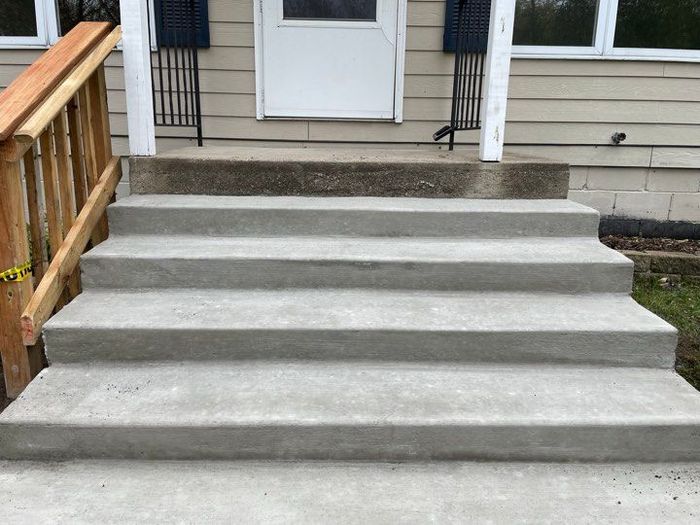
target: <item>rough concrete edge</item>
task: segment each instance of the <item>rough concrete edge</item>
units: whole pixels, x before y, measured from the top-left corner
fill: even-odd
[[[376,161],[362,162],[301,162],[222,159],[210,160],[193,158],[131,157],[129,161],[131,192],[135,194],[159,193],[164,194],[258,195],[377,196],[399,196],[446,198],[454,197],[479,198],[566,199],[568,194],[569,165],[565,163],[543,161],[536,163],[464,163],[456,172],[454,163],[426,162],[409,162],[397,163]],[[346,170],[350,174],[358,172],[405,171],[412,186],[400,181],[392,186],[356,189],[347,184],[345,188],[321,188],[324,176],[331,184],[338,184],[340,174]],[[479,177],[470,193],[468,186],[462,192],[447,183],[449,191],[432,191],[435,185],[428,179],[446,175],[453,177],[466,176]],[[225,181],[228,169],[259,183],[266,178],[270,180],[271,188],[248,188],[238,180]],[[291,188],[284,190],[284,172],[297,175]],[[325,175],[320,167],[333,166]],[[306,181],[298,177],[299,173],[308,174]],[[427,174],[418,176],[423,170]]]

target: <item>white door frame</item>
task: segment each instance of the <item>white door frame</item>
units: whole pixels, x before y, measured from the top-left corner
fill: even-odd
[[[395,77],[394,100],[394,117],[393,122],[400,124],[403,120],[403,101],[406,43],[407,9],[407,0],[397,0],[398,5]],[[256,102],[256,116],[257,120],[273,119],[273,117],[264,117],[264,90],[263,41],[262,0],[253,0],[254,10],[254,35]],[[303,117],[288,117],[282,118],[274,117],[275,120],[335,120],[331,118],[323,119]],[[336,120],[371,120],[373,119],[355,119],[340,118]]]

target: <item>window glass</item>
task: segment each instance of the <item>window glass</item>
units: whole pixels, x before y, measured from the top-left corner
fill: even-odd
[[[614,46],[623,48],[700,49],[700,0],[619,0],[615,35]]]
[[[352,1],[344,0],[284,0],[283,5],[284,19],[314,19],[337,20],[376,20],[376,6],[377,0],[356,0]]]
[[[517,45],[540,46],[594,46],[598,4],[598,0],[517,0],[516,7],[513,44]]]
[[[60,34],[65,35],[76,25],[82,21],[105,21],[110,22],[117,26],[120,23],[119,0],[58,0],[58,4],[60,25]]]
[[[0,0],[0,36],[38,36],[35,6],[35,0]]]

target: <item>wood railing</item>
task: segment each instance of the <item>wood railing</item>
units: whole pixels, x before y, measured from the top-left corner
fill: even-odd
[[[41,348],[38,343],[43,325],[52,314],[80,293],[79,258],[90,242],[94,247],[108,236],[105,210],[113,196],[121,174],[120,161],[112,153],[104,62],[121,38],[121,28],[98,22],[85,22],[80,24],[43,55],[0,94],[0,351],[8,397],[16,398],[42,366]]]

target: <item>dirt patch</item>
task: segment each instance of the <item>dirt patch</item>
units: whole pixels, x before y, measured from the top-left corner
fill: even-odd
[[[700,255],[700,240],[684,239],[656,238],[632,237],[627,237],[612,235],[601,237],[601,242],[607,246],[616,250],[647,251],[658,251],[677,252],[695,255]]]

